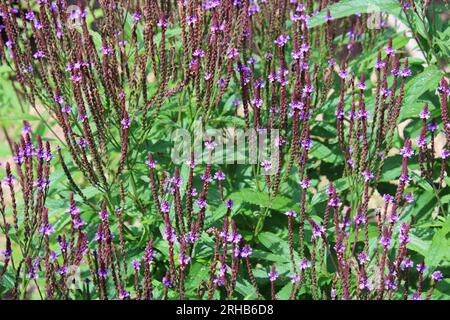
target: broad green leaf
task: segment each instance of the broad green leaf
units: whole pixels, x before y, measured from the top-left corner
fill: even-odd
[[[411,112],[410,106],[414,103],[419,99],[421,95],[430,90],[434,92],[437,87],[442,76],[441,72],[438,70],[436,66],[430,66],[420,73],[416,75],[405,84],[405,97],[403,102],[403,106],[401,112],[401,119],[412,117],[417,117],[418,115],[414,109],[414,113]]]
[[[268,194],[261,192],[257,192],[251,189],[244,189],[239,191],[232,194],[229,198],[236,202],[244,202],[256,205],[263,207],[268,207],[274,210],[281,211],[287,211],[291,209],[295,204],[291,199],[284,196],[280,195],[275,198],[271,200]]]
[[[341,156],[323,144],[317,141],[314,141],[313,145],[309,153],[312,156],[322,161],[330,163],[339,163]]]
[[[394,0],[344,0],[337,3],[332,4],[329,8],[331,16],[335,19],[346,17],[353,15],[357,13],[368,13],[383,12],[392,14],[396,16],[400,16],[401,9],[399,2]],[[325,23],[326,9],[324,9],[318,14],[310,19],[310,29],[321,25]]]
[[[437,231],[435,233],[431,242],[431,244],[425,256],[425,263],[432,268],[438,266],[441,261],[445,258],[450,248],[449,243],[446,236],[450,230],[450,218],[447,218],[445,225]]]
[[[426,241],[421,239],[413,234],[408,235],[410,239],[410,243],[408,243],[407,248],[416,252],[424,256],[426,256],[430,246],[430,241]]]

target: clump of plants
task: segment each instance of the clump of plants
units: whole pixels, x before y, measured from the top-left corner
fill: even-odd
[[[448,112],[447,47],[445,15],[446,5],[442,2],[381,0],[373,1],[248,0],[92,1],[40,0],[36,1],[3,1],[0,5],[0,61],[6,84],[13,84],[15,104],[0,114],[8,157],[1,167],[0,218],[0,299],[331,299],[448,299],[449,193],[450,122]],[[386,14],[404,24],[406,32],[398,31]]]

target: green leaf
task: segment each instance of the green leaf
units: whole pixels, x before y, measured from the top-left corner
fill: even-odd
[[[447,218],[446,222],[444,227],[435,232],[428,251],[426,253],[425,258],[425,262],[429,267],[433,268],[438,266],[440,262],[444,259],[449,249],[449,242],[446,237],[447,234],[450,230],[450,218]]]
[[[426,92],[430,90],[434,91],[437,87],[442,76],[441,72],[434,65],[427,68],[422,72],[416,75],[410,80],[405,84],[405,98],[403,102],[403,106],[401,115],[401,119],[412,117],[417,117],[417,114],[415,110],[411,110],[410,106]]]
[[[230,195],[229,198],[238,203],[243,202],[261,206],[259,207],[268,207],[274,210],[281,211],[287,211],[291,209],[295,204],[292,199],[281,195],[279,195],[273,199],[270,199],[269,195],[265,193],[261,192],[257,192],[251,189],[244,189]]]
[[[422,256],[426,256],[430,246],[430,241],[426,241],[421,239],[413,234],[408,235],[410,239],[410,243],[408,243],[407,248],[416,252],[422,255]]]
[[[324,162],[333,163],[333,164],[338,163],[339,163],[340,154],[336,152],[335,152],[323,144],[317,141],[314,141],[313,145],[310,151],[310,155]]]
[[[395,0],[344,0],[329,6],[331,16],[335,19],[346,17],[353,15],[357,13],[371,13],[380,12],[389,13],[399,17],[401,13],[401,8],[399,2]],[[309,26],[312,28],[319,26],[325,23],[326,9],[324,9],[317,15],[311,18]]]

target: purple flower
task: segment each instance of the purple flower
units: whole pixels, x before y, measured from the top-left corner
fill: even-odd
[[[165,201],[161,204],[161,212],[166,213],[168,213],[170,210],[170,206],[169,202]]]
[[[355,167],[354,160],[352,159],[348,159],[347,162],[349,166],[353,169]]]
[[[325,233],[325,228],[314,222],[312,222],[313,236],[315,238],[322,237]]]
[[[260,11],[260,6],[256,5],[250,5],[248,8],[248,16],[252,16],[256,14],[256,13]]]
[[[427,140],[426,136],[422,135],[417,138],[417,143],[419,147],[424,148],[427,146]]]
[[[393,196],[392,196],[388,194],[384,194],[383,197],[383,199],[386,204],[388,203],[392,203],[393,199]]]
[[[299,268],[302,270],[305,270],[310,267],[310,262],[305,258],[301,260],[299,264]]]
[[[123,129],[128,129],[131,123],[131,121],[130,117],[125,117],[127,118],[123,118],[121,121],[121,125]]]
[[[74,224],[75,229],[80,229],[85,225],[87,224],[79,217],[78,217],[76,218],[75,218],[73,222]]]
[[[155,160],[149,160],[151,159],[148,160],[145,162],[148,166],[149,168],[154,169],[156,166],[157,161]]]
[[[235,48],[231,48],[228,52],[228,58],[231,59],[232,59],[239,56],[239,53],[237,49]]]
[[[227,240],[228,242],[238,244],[242,239],[242,235],[238,234],[240,233],[232,232],[227,235]]]
[[[395,55],[395,49],[389,46],[387,47],[384,48],[384,49],[387,55]]]
[[[421,293],[417,292],[413,294],[411,298],[413,300],[422,300],[422,296]]]
[[[247,245],[243,247],[240,253],[240,254],[242,258],[246,258],[250,256],[252,253],[252,248],[249,246]]]
[[[232,208],[234,205],[234,201],[230,199],[226,201],[225,204],[226,208]]]
[[[157,22],[157,26],[160,27],[164,28],[163,29],[167,28],[169,24],[167,20],[163,19],[161,19]]]
[[[79,122],[84,123],[88,117],[89,116],[85,113],[81,113],[83,114],[79,114],[78,119]]]
[[[202,209],[206,207],[207,205],[206,200],[201,198],[198,198],[195,203],[197,204],[200,209]]]
[[[33,58],[35,59],[39,59],[45,57],[44,53],[42,52],[44,51],[37,51],[37,52],[33,54]]]
[[[212,74],[210,73],[205,73],[204,79],[206,80],[204,81],[208,81],[212,78]]]
[[[429,268],[422,262],[418,264],[417,263],[416,270],[420,273],[424,273],[425,270]]]
[[[292,275],[291,276],[291,282],[292,284],[299,283],[300,283],[301,277],[299,275],[295,274],[294,274]]]
[[[339,239],[334,246],[334,249],[336,252],[337,253],[343,254],[345,251],[346,247],[343,243],[341,239]]]
[[[364,109],[360,109],[362,110],[358,110],[358,118],[363,118],[367,119],[369,116],[369,111]]]
[[[310,187],[311,185],[311,181],[307,178],[306,178],[300,182],[300,185],[302,189],[306,189]]]
[[[118,298],[120,300],[124,300],[128,298],[130,296],[129,292],[122,288],[121,287],[120,292]]]
[[[279,147],[284,145],[286,141],[281,137],[277,137],[275,140],[276,145],[279,146]]]
[[[346,79],[349,75],[349,73],[345,70],[340,70],[338,73],[339,77],[343,79]]]
[[[402,147],[400,151],[400,155],[405,158],[405,157],[410,158],[414,155],[414,152],[411,147],[405,146],[403,147]]]
[[[374,174],[369,170],[368,169],[364,171],[363,170],[362,174],[364,178],[364,179],[366,182],[374,178]]]
[[[328,66],[335,66],[336,65],[336,61],[334,59],[330,59],[326,62],[330,65]]]
[[[70,106],[68,105],[63,105],[61,108],[61,112],[66,113],[71,113],[72,110]]]
[[[365,90],[367,86],[365,82],[359,82],[357,85],[357,87],[361,90]]]
[[[441,153],[441,157],[442,159],[446,159],[446,158],[450,157],[450,151],[446,149],[442,149]]]
[[[297,215],[295,211],[288,211],[284,214],[287,215],[289,217],[296,217]]]
[[[273,269],[268,273],[269,279],[272,282],[276,281],[279,276],[279,273],[277,272],[275,268],[271,268]]]
[[[192,244],[198,241],[199,237],[199,236],[198,232],[194,231],[189,231],[185,236],[185,240],[190,243]]]
[[[220,4],[220,0],[212,0],[205,2],[203,5],[203,9],[208,10],[210,10],[215,8],[219,6]]]
[[[173,282],[170,278],[169,276],[165,276],[162,278],[162,282],[163,284],[166,288],[170,288],[172,286]]]
[[[375,63],[375,68],[379,70],[384,68],[385,67],[385,63],[381,60],[377,60]]]
[[[172,227],[168,228],[165,228],[163,231],[163,239],[173,243],[177,241],[177,237],[174,231],[174,228]]]
[[[279,35],[275,41],[275,44],[278,44],[276,45],[280,47],[284,46],[289,40],[291,38],[287,35]]]
[[[39,178],[39,179],[33,182],[33,187],[37,188],[37,189],[42,191],[42,189],[43,191],[48,184],[48,182],[47,180],[43,178]]]
[[[217,143],[212,140],[210,141],[205,141],[205,148],[208,150],[213,150],[217,145]]]
[[[391,70],[391,74],[397,77],[400,73],[400,70],[398,68],[394,68]]]
[[[365,252],[360,252],[358,255],[358,259],[360,263],[360,264],[364,264],[369,262],[370,260],[368,256]]]
[[[426,108],[424,109],[420,112],[419,117],[422,119],[429,119],[430,115],[430,111]]]
[[[51,261],[56,261],[58,256],[58,252],[57,254],[55,251],[51,251],[49,257]]]
[[[255,98],[251,100],[251,102],[254,106],[255,104],[255,107],[259,108],[261,107],[263,103],[262,99],[258,98]]]
[[[88,141],[85,139],[84,138],[80,138],[77,142],[78,145],[82,148],[87,148],[88,144]]]
[[[401,263],[400,266],[400,268],[402,271],[408,268],[409,268],[413,267],[414,263],[408,258],[404,258]]]
[[[441,271],[436,271],[434,272],[433,272],[431,276],[434,281],[438,282],[442,280],[443,280],[443,275]]]
[[[219,87],[223,87],[225,85],[226,81],[222,78],[220,78],[217,82],[217,83]]]
[[[190,26],[195,24],[197,20],[198,19],[194,16],[187,16],[186,19],[186,23]]]
[[[364,215],[362,214],[356,214],[354,217],[354,221],[355,225],[360,226],[358,225],[364,224],[366,223],[366,219]]]
[[[261,166],[263,167],[264,171],[268,172],[268,171],[272,169],[272,165],[271,161],[267,160],[263,160],[265,161],[261,162]]]
[[[303,89],[302,94],[303,97],[305,97],[309,95],[314,92],[314,87],[311,85],[306,84]]]
[[[103,55],[108,55],[113,54],[113,49],[109,47],[101,47],[100,50]]]
[[[386,98],[386,97],[390,97],[392,95],[392,91],[386,88],[382,88],[381,91],[382,96]]]
[[[399,178],[399,180],[403,182],[408,183],[412,180],[411,177],[405,174],[402,174]]]
[[[61,275],[61,276],[66,274],[68,270],[67,266],[64,265],[62,266],[61,267],[57,269],[57,273]]]
[[[182,253],[181,255],[180,253],[179,260],[179,264],[183,266],[187,265],[190,262],[191,258]]]
[[[136,12],[134,12],[133,15],[133,21],[138,22],[140,19],[141,21],[142,15],[140,13]]]
[[[194,50],[193,54],[192,52],[193,57],[204,57],[205,53],[204,50],[200,49],[195,49],[197,50]]]
[[[388,290],[397,290],[398,288],[395,282],[395,279],[392,277],[388,277],[390,278],[386,279],[385,284],[385,289]]]
[[[33,258],[32,265],[28,267],[28,271],[26,275],[26,278],[31,279],[37,279],[38,277],[37,271],[38,272],[40,267],[39,258],[39,257],[34,259]]]
[[[3,255],[5,260],[7,260],[11,258],[12,254],[12,249],[4,249],[6,250],[2,250],[1,254]]]
[[[40,233],[43,235],[49,236],[51,234],[55,232],[53,225],[49,224],[45,224],[47,225],[43,225],[40,229]]]
[[[434,132],[437,130],[437,126],[436,122],[433,121],[429,123],[427,127],[429,131]]]
[[[412,74],[411,70],[409,68],[406,67],[402,69],[397,73],[402,77],[405,78],[407,77],[410,77]]]
[[[35,15],[34,12],[30,11],[26,13],[25,17],[27,20],[32,21],[35,19]]]
[[[105,208],[103,207],[99,213],[99,215],[101,219],[103,222],[107,221],[108,217],[109,219],[109,214]]]
[[[364,290],[371,291],[373,288],[373,286],[371,282],[365,274],[361,276],[359,282],[359,288],[360,290]]]
[[[387,228],[385,228],[383,234],[383,235],[380,240],[380,243],[386,248],[388,248],[391,244],[391,236]]]
[[[109,276],[108,275],[109,270],[104,268],[99,268],[98,273],[98,274],[101,278],[105,279]]]
[[[312,146],[312,139],[306,138],[301,141],[301,144],[306,150],[310,150]]]
[[[333,198],[329,200],[328,205],[332,207],[339,207],[343,204],[342,203],[338,197],[333,197]]]
[[[398,216],[397,212],[394,212],[390,214],[389,219],[389,223],[393,224],[397,222],[399,220],[399,216]]]
[[[414,202],[415,199],[414,198],[412,194],[412,192],[408,192],[408,193],[403,196],[403,198],[407,201],[405,202],[410,203]]]
[[[409,228],[410,226],[406,223],[403,222],[399,227],[400,235],[399,234],[399,239],[401,244],[405,245],[410,242],[409,235],[408,237],[409,232]]]

